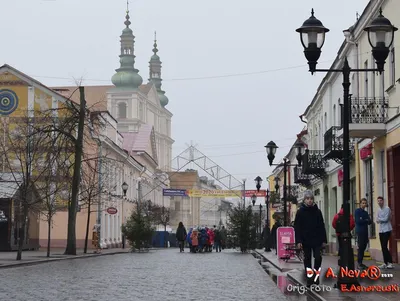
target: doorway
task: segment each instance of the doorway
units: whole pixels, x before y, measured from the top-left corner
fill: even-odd
[[[394,166],[400,166],[400,144],[387,150],[387,160],[388,182],[388,203],[387,203],[391,210],[392,214],[392,223],[393,229],[391,237],[389,243],[389,247],[394,263],[398,263],[397,240],[400,240],[400,188],[400,169]]]

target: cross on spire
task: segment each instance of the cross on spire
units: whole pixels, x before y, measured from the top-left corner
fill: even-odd
[[[129,0],[127,0],[127,11],[125,12],[129,13]]]

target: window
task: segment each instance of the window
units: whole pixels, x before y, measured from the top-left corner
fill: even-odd
[[[369,94],[368,96],[368,72],[367,70],[364,74],[364,97],[367,98],[368,98]],[[367,59],[364,63],[364,68],[367,69],[368,69],[368,61]]]
[[[127,107],[126,103],[125,103],[122,102],[118,104],[118,118],[127,118]]]
[[[379,195],[383,196],[385,200],[386,198],[386,178],[385,159],[385,151],[383,150],[380,151],[379,166],[379,173],[380,175],[378,179],[379,183]]]
[[[337,113],[336,112],[336,106],[334,103],[333,108],[333,119],[332,117],[333,122],[332,125],[335,126],[337,125],[336,120]],[[339,101],[340,103],[340,100]]]
[[[373,72],[371,76],[371,96],[374,97],[376,96],[375,85],[375,72]],[[374,65],[374,59],[372,53],[371,56],[371,68],[372,68],[376,67]]]
[[[176,199],[175,204],[175,211],[180,211],[180,201],[177,201]]]
[[[144,118],[144,112],[143,103],[141,102],[139,102],[139,118],[141,121],[145,121]]]
[[[324,132],[327,132],[328,128],[328,125],[327,114],[325,111],[324,118]]]
[[[319,126],[319,139],[318,143],[319,147],[318,149],[320,150],[324,148],[324,142],[323,140],[324,136],[322,130],[322,125],[320,121]]]
[[[371,158],[364,161],[365,181],[364,185],[365,189],[365,198],[367,199],[368,203],[368,212],[371,217],[372,221],[374,220],[373,202],[374,190],[374,181],[373,158]],[[370,237],[375,237],[375,229],[374,224],[372,224],[369,229]]]
[[[395,85],[395,80],[396,82],[395,75],[395,48],[393,47],[390,51],[390,64],[389,68],[390,72],[390,85]]]
[[[385,95],[385,85],[384,76],[384,72],[381,72],[383,73],[379,76],[380,86],[379,97],[384,97]]]
[[[353,95],[356,95],[356,91],[357,93],[356,88],[357,88],[355,78],[356,74],[354,72],[351,79],[351,84],[350,89],[351,87],[351,92],[349,92]]]

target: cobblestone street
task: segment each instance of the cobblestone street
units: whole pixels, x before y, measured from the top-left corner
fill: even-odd
[[[165,250],[153,250],[148,253],[132,253],[64,261],[0,270],[1,283],[0,292],[0,300],[32,301],[61,300],[108,300],[214,300],[287,300],[272,280],[263,270],[251,254],[243,255],[236,251],[226,250],[221,253],[192,254],[188,252],[180,253],[178,249],[169,249]]]

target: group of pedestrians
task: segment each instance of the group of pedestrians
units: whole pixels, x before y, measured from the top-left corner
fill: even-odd
[[[180,252],[184,252],[185,242],[188,244],[191,253],[206,252],[211,252],[214,248],[216,252],[220,252],[224,249],[226,240],[226,230],[224,226],[217,228],[214,224],[213,228],[203,227],[194,227],[189,229],[188,233],[182,222],[180,222],[176,232],[176,238],[179,244]]]
[[[322,249],[327,245],[327,236],[322,212],[314,202],[314,194],[310,191],[306,191],[304,195],[304,200],[297,212],[294,223],[295,233],[295,240],[298,248],[303,250],[304,256],[304,264],[308,287],[314,284],[319,285],[319,278],[307,276],[307,272],[319,270],[322,263]],[[369,242],[368,227],[372,222],[371,218],[366,210],[367,202],[365,198],[360,201],[360,207],[355,212],[354,216],[350,213],[350,224],[345,226],[345,220],[343,206],[337,214],[333,217],[332,226],[336,231],[337,239],[339,243],[339,258],[343,249],[343,241],[350,237],[350,232],[356,227],[356,232],[358,248],[358,253],[357,260],[359,269],[364,269],[369,268],[363,262],[364,253]],[[388,242],[392,231],[391,218],[391,212],[390,208],[384,205],[384,199],[378,196],[378,200],[379,209],[377,215],[376,221],[380,226],[379,235],[384,261],[380,268],[393,268],[393,263],[391,255],[388,249]],[[313,268],[311,260],[312,256],[314,257],[314,266]]]

